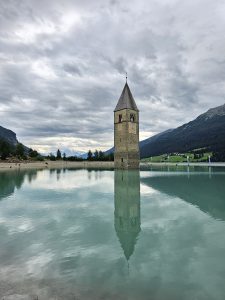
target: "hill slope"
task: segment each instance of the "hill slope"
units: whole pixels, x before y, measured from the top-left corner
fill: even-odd
[[[208,110],[207,112],[201,115],[194,120],[175,129],[163,132],[148,139],[141,142],[140,147],[141,157],[147,157],[164,154],[165,153],[171,153],[176,152],[183,153],[191,150],[205,147],[215,152],[225,152],[225,103],[224,105]]]
[[[0,127],[0,140],[4,140],[8,142],[10,145],[15,146],[17,145],[18,141],[15,133],[12,131],[1,126]]]

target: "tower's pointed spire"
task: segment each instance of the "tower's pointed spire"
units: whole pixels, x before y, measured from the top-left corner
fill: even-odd
[[[126,82],[121,95],[114,111],[116,111],[124,109],[132,109],[138,111],[138,109],[134,99],[127,82],[127,72],[126,74]]]

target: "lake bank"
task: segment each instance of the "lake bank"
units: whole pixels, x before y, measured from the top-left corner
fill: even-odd
[[[93,168],[102,169],[114,169],[114,161],[77,161],[73,162],[69,161],[47,161],[27,162],[9,163],[11,162],[0,162],[0,171],[8,170],[25,169],[44,169],[67,168],[76,168],[89,169]],[[194,166],[211,167],[225,167],[225,162],[200,163],[170,163],[162,162],[158,163],[150,162],[141,162],[140,165],[141,168],[163,166],[191,166],[196,167]]]
[[[105,169],[109,169],[114,168],[114,162],[112,161],[102,161],[104,162],[98,161],[77,161],[73,162],[69,161],[51,161],[47,160],[49,161],[26,162],[13,163],[5,162],[0,162],[0,170],[6,170],[27,169],[45,169],[66,168],[92,168]]]

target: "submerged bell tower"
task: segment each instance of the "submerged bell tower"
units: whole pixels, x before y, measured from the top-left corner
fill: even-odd
[[[116,169],[138,169],[139,167],[140,156],[139,149],[139,111],[136,104],[126,80],[124,88],[114,111],[114,164]]]

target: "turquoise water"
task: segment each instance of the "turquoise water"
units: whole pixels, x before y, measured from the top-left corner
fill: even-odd
[[[0,299],[36,299],[71,299],[171,299],[175,300],[210,299],[224,299],[225,293],[225,169],[166,169],[135,171],[64,170],[20,171],[0,173]]]

